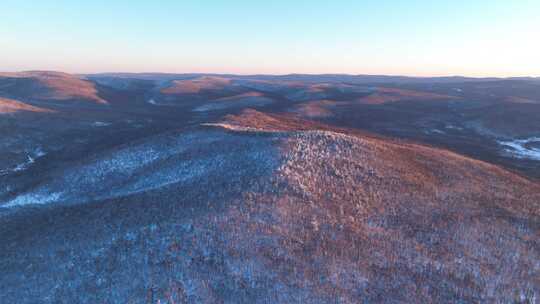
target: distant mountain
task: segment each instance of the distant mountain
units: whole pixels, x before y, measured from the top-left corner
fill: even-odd
[[[295,81],[316,83],[317,82],[322,82],[337,83],[341,82],[361,84],[390,83],[453,83],[466,82],[489,81],[497,80],[502,78],[475,78],[458,76],[444,77],[420,77],[398,76],[374,75],[360,75],[338,74],[300,74],[278,75],[245,75],[223,74],[194,74],[150,73],[103,73],[99,74],[88,74],[83,76],[93,79],[105,77],[157,80],[163,81],[192,79],[205,76],[212,77],[219,77],[235,79],[253,79],[275,81]]]
[[[76,76],[64,73],[35,71],[37,72],[5,73],[0,73],[0,96],[36,101],[62,102],[71,101],[80,101],[101,104],[105,104],[108,102],[100,97],[96,86],[92,83],[79,78]]]

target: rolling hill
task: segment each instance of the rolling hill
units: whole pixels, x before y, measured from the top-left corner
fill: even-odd
[[[101,98],[95,84],[70,74],[55,72],[45,72],[37,71],[35,72],[9,73],[0,73],[0,92],[1,96],[18,98],[31,101],[59,101],[63,102],[72,101],[78,101],[101,104],[105,104],[108,102]]]
[[[533,303],[540,295],[540,238],[540,161],[533,157],[538,149],[538,105],[525,100],[537,100],[531,79],[413,79],[327,75],[266,76],[138,74],[76,76],[56,73],[31,73],[0,77],[0,129],[4,134],[0,143],[0,298],[7,303],[450,303]],[[358,79],[388,80],[392,82],[371,84]],[[58,101],[71,103],[68,107],[57,106]],[[106,99],[107,106],[90,96]]]

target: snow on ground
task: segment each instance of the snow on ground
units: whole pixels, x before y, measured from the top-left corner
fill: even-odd
[[[249,132],[266,133],[283,134],[284,132],[279,131],[267,130],[258,128],[241,126],[233,124],[225,123],[202,123],[201,126],[214,127],[215,127],[238,132]]]
[[[54,202],[60,200],[62,196],[62,193],[48,193],[45,191],[37,193],[30,193],[18,196],[14,199],[8,202],[4,205],[0,205],[0,208],[10,208],[27,205],[32,204],[36,205],[37,204],[46,204]]]
[[[9,169],[4,169],[0,170],[0,175],[6,175],[12,172],[18,172],[26,170],[26,169],[34,163],[35,163],[36,159],[42,157],[47,154],[39,147],[30,153],[26,155],[26,161],[20,163]]]
[[[423,131],[425,132],[423,133],[428,134],[445,134],[447,133],[439,129],[428,129]]]
[[[80,164],[49,173],[48,177],[40,184],[1,203],[0,207],[18,207],[28,205],[37,205],[57,203],[65,203],[74,204],[119,197],[153,190],[175,184],[189,184],[201,179],[206,179],[210,176],[226,176],[232,174],[243,174],[242,171],[255,165],[260,166],[272,157],[260,156],[272,154],[272,148],[260,146],[260,139],[230,134],[220,130],[219,132],[213,131],[197,132],[178,135],[173,134],[152,138],[147,141],[92,157]],[[201,147],[220,147],[212,149]],[[199,152],[208,150],[207,154]]]
[[[517,158],[522,158],[536,160],[540,161],[540,148],[536,148],[528,145],[540,142],[540,137],[533,137],[526,139],[516,139],[509,141],[498,141],[498,143],[504,147],[504,151],[505,153]]]
[[[92,126],[97,127],[104,127],[109,126],[112,124],[107,122],[95,121],[97,122],[92,123]]]
[[[450,125],[446,125],[445,127],[446,129],[455,130],[461,131],[465,129],[464,128],[457,126],[449,124]]]
[[[17,165],[13,170],[15,172],[23,171],[24,170],[29,167],[29,166],[35,162],[35,159],[32,157],[28,155],[27,157],[27,161],[23,163]]]

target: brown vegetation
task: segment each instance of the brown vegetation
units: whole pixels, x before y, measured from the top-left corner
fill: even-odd
[[[40,113],[51,112],[50,110],[44,109],[34,106],[27,104],[14,100],[4,98],[0,98],[0,114],[8,114],[20,112],[22,111],[27,112],[36,112]]]
[[[70,100],[91,102],[101,104],[108,103],[98,95],[98,91],[95,85],[91,82],[82,79],[73,75],[63,73],[51,72],[23,72],[21,73],[4,73],[0,74],[0,93],[19,98],[34,100],[49,100],[68,101]]]
[[[195,94],[202,93],[202,91],[217,90],[223,89],[231,84],[231,82],[229,79],[218,77],[202,77],[192,80],[181,80],[173,81],[171,85],[161,90],[161,93],[174,95],[179,94]]]

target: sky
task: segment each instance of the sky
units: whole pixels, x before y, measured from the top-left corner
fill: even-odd
[[[254,0],[164,0],[160,1],[118,0],[44,0],[36,1],[2,0],[0,15],[0,71],[56,70],[74,73],[117,72],[224,73],[246,74],[331,73],[430,76],[460,75],[469,76],[540,76],[540,0],[459,0],[447,1],[407,0],[368,1],[356,0],[287,0],[258,1]]]

